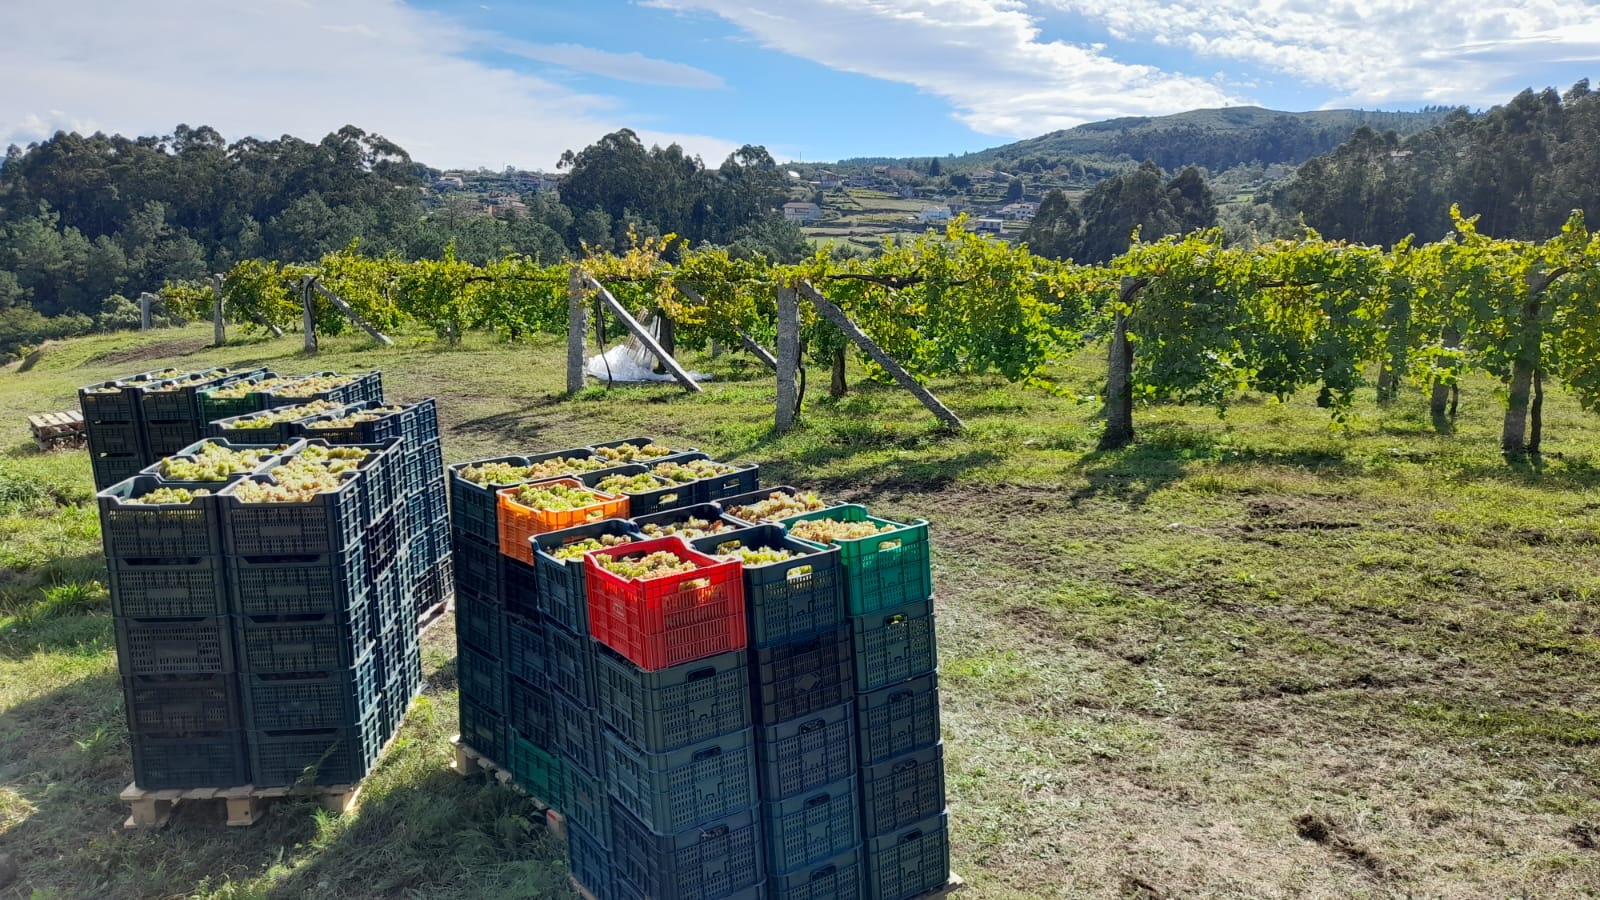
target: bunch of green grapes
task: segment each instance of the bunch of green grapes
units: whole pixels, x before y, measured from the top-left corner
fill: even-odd
[[[274,392],[277,396],[288,397],[309,397],[319,393],[323,393],[348,384],[354,380],[354,376],[336,375],[332,376],[313,376],[299,379]]]
[[[602,469],[609,465],[603,460],[594,456],[585,457],[558,457],[532,464],[528,468],[531,480],[557,477]]]
[[[481,486],[508,485],[533,480],[531,467],[514,465],[503,461],[463,466],[457,473],[463,479]]]
[[[728,510],[729,514],[737,518],[753,522],[772,522],[803,513],[824,509],[824,502],[812,492],[801,495],[792,495],[781,492],[772,492],[767,499],[756,503],[732,508]]]
[[[642,530],[645,535],[651,537],[680,536],[686,539],[692,539],[729,530],[733,527],[721,520],[710,521],[696,517],[691,517],[680,522],[664,524],[653,523],[644,525]]]
[[[602,502],[596,494],[589,490],[561,484],[525,485],[514,494],[514,498],[519,504],[535,509],[546,511],[562,511],[578,509],[595,505]]]
[[[669,551],[656,551],[642,556],[626,557],[613,557],[608,554],[596,554],[595,559],[600,566],[615,574],[632,579],[646,579],[696,571],[700,566],[693,561],[683,559]]]
[[[596,484],[596,488],[601,491],[612,494],[627,493],[642,493],[659,489],[663,485],[649,473],[639,473],[634,475],[617,474],[609,476],[601,480]]]
[[[618,447],[596,448],[595,453],[604,459],[613,462],[630,463],[640,460],[654,459],[672,454],[673,450],[663,445],[652,443],[641,445],[626,444]]]
[[[402,412],[404,408],[397,406],[383,406],[357,412],[347,415],[325,420],[308,423],[307,427],[314,430],[319,429],[334,429],[351,427],[358,423],[375,421],[386,416]]]
[[[634,538],[626,535],[613,535],[607,534],[594,538],[588,538],[566,544],[550,553],[555,559],[566,561],[580,559],[589,551],[624,545],[633,542]]]
[[[716,555],[739,560],[743,565],[756,566],[785,561],[796,558],[800,555],[784,548],[766,548],[750,547],[734,540],[717,546]]]
[[[307,445],[297,455],[293,461],[303,461],[323,467],[335,474],[357,470],[364,459],[371,455],[371,451],[351,446],[337,446],[326,447],[314,445]]]
[[[135,504],[153,505],[188,504],[193,502],[197,497],[209,495],[210,491],[203,489],[185,489],[165,487],[161,487],[128,501]]]
[[[218,424],[226,430],[249,430],[266,428],[276,424],[298,420],[342,408],[343,405],[322,400],[316,400],[305,404],[276,408],[238,419]]]
[[[263,449],[251,449],[233,450],[213,442],[207,442],[192,456],[168,457],[160,462],[159,471],[161,476],[170,480],[189,482],[223,482],[231,475],[250,472],[274,452]]]
[[[306,447],[298,454],[271,471],[272,483],[244,481],[235,487],[235,495],[245,502],[306,502],[318,494],[338,490],[345,482],[345,474],[355,471],[361,460],[369,455],[369,451],[348,447]]]
[[[879,525],[869,521],[849,522],[826,518],[799,521],[788,528],[790,536],[818,543],[826,543],[843,539],[859,539],[893,531],[898,527],[892,524]]]
[[[107,394],[116,394],[121,392],[122,388],[118,382],[112,382],[105,385],[90,389],[86,393],[98,395]]]
[[[251,393],[268,391],[291,382],[292,378],[274,376],[257,381],[244,380],[233,384],[205,392],[207,396],[217,399],[237,399],[242,398]]]

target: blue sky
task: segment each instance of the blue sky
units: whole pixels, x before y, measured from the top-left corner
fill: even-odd
[[[313,139],[348,122],[386,135],[431,165],[552,168],[563,149],[578,149],[614,128],[631,127],[649,142],[677,141],[713,164],[742,143],[765,144],[779,159],[828,160],[852,156],[927,156],[970,151],[1103,118],[1245,104],[1292,110],[1344,106],[1401,110],[1427,104],[1489,106],[1528,86],[1564,89],[1580,78],[1600,75],[1600,2],[1461,0],[1030,0],[620,0],[501,2],[403,0],[66,0],[52,4],[0,3],[0,145],[41,139],[59,129],[168,133],[175,124],[212,124],[229,137],[293,134]]]

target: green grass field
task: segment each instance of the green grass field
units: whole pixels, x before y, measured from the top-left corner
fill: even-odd
[[[1166,406],[1138,410],[1141,443],[1121,453],[1095,453],[1095,406],[982,378],[942,381],[933,387],[971,428],[946,436],[908,395],[852,377],[852,394],[833,402],[813,369],[802,427],[780,438],[771,434],[772,380],[743,357],[685,360],[718,378],[698,397],[669,386],[594,388],[562,400],[562,349],[553,342],[506,346],[477,335],[456,349],[412,336],[385,350],[353,337],[326,338],[320,356],[301,356],[297,336],[207,348],[209,329],[98,337],[55,345],[0,372],[0,857],[0,898],[249,897],[567,897],[563,853],[524,800],[448,769],[456,709],[454,641],[448,617],[424,642],[429,689],[370,782],[359,814],[340,818],[288,803],[250,829],[224,829],[218,812],[190,807],[163,832],[124,831],[117,793],[132,778],[86,454],[34,452],[25,415],[74,406],[77,385],[152,367],[256,364],[288,371],[382,369],[390,398],[438,397],[448,461],[645,433],[762,466],[766,482],[807,484],[890,517],[926,516],[932,526],[954,865],[974,898],[1600,897],[1600,422],[1558,392],[1547,406],[1545,458],[1511,465],[1496,450],[1501,406],[1489,382],[1467,384],[1455,434],[1435,435],[1420,394],[1380,411],[1367,396],[1342,431],[1309,402],[1248,398],[1227,414]],[[1070,393],[1097,391],[1103,350],[1089,349],[1055,373]]]

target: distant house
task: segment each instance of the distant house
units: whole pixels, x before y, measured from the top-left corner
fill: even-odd
[[[976,220],[973,226],[973,232],[981,234],[987,233],[996,234],[1001,234],[1004,230],[1005,220],[1000,218],[988,217],[984,217]]]
[[[830,172],[824,172],[819,175],[817,183],[820,190],[826,191],[838,189],[841,185],[842,181],[838,175]]]
[[[437,191],[462,190],[465,186],[464,179],[458,175],[446,175],[435,180],[432,184],[432,188]]]
[[[948,222],[952,216],[951,210],[945,206],[939,206],[922,209],[918,217],[918,221],[923,224]]]
[[[1038,212],[1038,203],[1020,201],[1006,205],[999,210],[1001,216],[1006,219],[1013,220],[1021,220],[1032,219]]]
[[[821,217],[821,209],[817,204],[809,202],[790,202],[783,205],[783,214],[786,221],[796,223],[807,223],[815,221]]]

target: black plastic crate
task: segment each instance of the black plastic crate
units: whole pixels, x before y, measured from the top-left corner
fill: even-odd
[[[129,731],[133,734],[149,734],[166,736],[199,735],[239,731],[242,725],[237,677],[232,674],[221,673],[201,676],[130,676],[122,679]]]
[[[790,798],[844,778],[853,777],[857,767],[854,743],[854,709],[845,704],[803,718],[764,727],[758,735],[758,753],[762,766],[762,791],[764,801],[776,801]]]
[[[135,786],[147,790],[171,790],[237,787],[251,783],[242,732],[232,731],[206,735],[191,735],[175,737],[136,734],[130,735]]]
[[[148,373],[125,379],[118,379],[87,385],[78,389],[79,404],[86,424],[90,426],[98,422],[133,423],[141,421],[140,404],[141,390],[129,390],[136,382],[155,383]]]
[[[392,509],[367,530],[360,545],[364,544],[370,572],[375,575],[385,571],[399,560],[401,550],[408,535],[408,523],[402,507],[397,509]]]
[[[102,490],[97,495],[105,556],[109,559],[175,559],[220,556],[222,552],[217,497],[213,494],[195,497],[190,503],[153,505],[130,502],[160,487],[216,491],[216,484],[165,482],[153,476],[138,475]]]
[[[561,808],[570,825],[574,824],[585,830],[598,843],[607,848],[611,845],[611,800],[603,773],[593,773],[571,757],[562,752],[563,774]]]
[[[719,502],[725,498],[753,492],[759,489],[759,466],[752,464],[742,464],[732,463],[737,467],[737,471],[702,479],[699,483],[702,487],[702,497],[704,502]]]
[[[223,489],[218,498],[222,511],[223,531],[228,553],[241,556],[282,556],[335,554],[360,541],[369,522],[362,497],[363,479],[350,476],[337,490],[318,494],[308,501],[296,503],[277,502],[245,503],[229,493],[240,482]],[[269,479],[271,475],[257,475],[245,480]]]
[[[569,810],[567,826],[571,875],[593,900],[616,900],[614,866],[608,850],[611,841],[608,822],[604,832],[598,832],[579,824]],[[567,780],[563,780],[563,797],[567,796]],[[604,841],[598,838],[599,833],[604,833]]]
[[[716,555],[720,547],[734,542],[753,549],[786,550],[800,555],[796,558],[762,565],[743,565],[742,569],[749,640],[751,647],[769,647],[836,628],[845,619],[844,586],[838,548],[791,539],[780,525],[763,525],[691,540],[691,547],[709,555]]]
[[[283,444],[302,438],[301,424],[321,414],[314,412],[307,412],[300,418],[242,427],[243,423],[269,410],[255,410],[241,415],[215,419],[208,423],[205,430],[206,435],[239,443],[252,444]]]
[[[779,485],[762,488],[742,494],[720,498],[717,503],[728,517],[745,525],[778,524],[774,522],[759,522],[743,519],[734,514],[733,510],[738,507],[749,505],[766,500],[774,493],[781,493],[796,497],[805,495],[813,492],[788,485]],[[843,505],[840,501],[822,500],[825,509]]]
[[[143,419],[148,423],[174,422],[185,420],[194,422],[199,427],[203,427],[199,398],[200,392],[219,388],[244,380],[263,376],[267,370],[260,368],[237,371],[220,368],[201,372],[193,373],[163,384],[145,392],[141,399]]]
[[[272,732],[255,732],[251,734],[250,752],[253,783],[258,787],[285,787],[299,785],[353,785],[364,779],[376,761],[382,746],[382,717],[375,711],[357,725],[339,729]]]
[[[278,557],[230,557],[228,577],[234,613],[243,616],[331,615],[350,622],[357,607],[368,601],[371,588],[365,548],[359,542],[343,552],[316,556]]]
[[[284,674],[339,671],[355,666],[369,651],[378,634],[374,621],[374,610],[370,604],[357,604],[347,619],[336,615],[317,615],[262,617],[238,617],[238,626],[241,670],[261,674]]]
[[[652,475],[658,486],[649,490],[611,492],[629,499],[629,514],[648,515],[672,509],[700,504],[702,501],[694,484],[677,484]],[[604,479],[617,475],[629,476],[649,473],[646,465],[628,464],[602,470],[577,474],[576,479],[593,489]]]
[[[627,893],[657,900],[697,900],[753,896],[741,892],[761,886],[764,876],[764,856],[759,812],[754,807],[742,809],[696,827],[666,834],[655,832],[623,808],[612,809],[612,857],[615,862],[618,883]]]
[[[670,452],[661,456],[628,460],[607,460],[610,465],[622,465],[641,464],[652,465],[665,461],[688,457],[700,452],[694,448],[670,448]],[[639,436],[589,445],[586,449],[590,451],[621,448],[625,445],[637,447],[660,443],[651,437]]]
[[[86,423],[85,428],[88,447],[92,454],[145,455],[147,451],[144,442],[142,424],[136,421],[127,423],[95,422]]]
[[[448,517],[448,510],[443,498],[448,494],[445,486],[442,447],[440,440],[434,440],[418,446],[408,446],[404,463],[404,483],[408,491],[415,492],[437,484],[440,489],[440,500],[434,512],[443,517]]]
[[[555,723],[553,708],[554,703],[550,692],[542,686],[536,686],[515,678],[508,678],[507,690],[506,720],[515,733],[545,752],[554,753],[557,748],[554,732]],[[541,797],[548,801],[555,798]]]
[[[147,451],[150,458],[155,459],[173,455],[188,447],[204,436],[204,431],[197,421],[178,421],[176,422],[147,422],[145,436]]]
[[[119,668],[123,676],[162,675],[201,675],[236,671],[230,618],[222,616],[194,618],[149,620],[122,618],[116,620],[117,646]]]
[[[726,531],[749,526],[725,516],[719,504],[706,503],[672,509],[653,514],[631,517],[636,529],[645,537],[654,537],[667,536],[666,533],[650,535],[647,530],[647,526],[655,525],[664,527],[678,525],[692,518],[712,523],[721,523]]]
[[[933,604],[931,599],[851,618],[854,643],[857,693],[864,693],[937,671],[937,653]]]
[[[505,614],[498,605],[491,605],[475,598],[457,604],[456,619],[459,639],[468,646],[496,659],[506,659],[509,670],[510,664],[507,652]]]
[[[551,691],[552,734],[555,749],[574,766],[589,774],[598,775],[606,772],[604,727],[593,710],[558,691]]]
[[[502,767],[508,767],[510,760],[510,744],[509,729],[504,719],[497,713],[486,709],[464,696],[459,705],[460,723],[460,738],[463,743]]]
[[[851,775],[783,801],[766,803],[763,807],[763,822],[768,850],[769,871],[775,875],[793,873],[825,862],[832,857],[856,847],[862,842],[856,779]]]
[[[446,499],[447,494],[442,480],[436,479],[429,483],[407,486],[402,492],[408,516],[413,529],[419,532],[439,528],[447,537],[450,532]],[[401,459],[410,459],[410,453],[401,454]]]
[[[768,881],[769,900],[866,900],[863,848],[858,845],[827,859],[786,874],[772,876]]]
[[[559,758],[522,736],[513,733],[509,769],[516,784],[531,796],[553,810],[560,812],[562,771],[562,766]]]
[[[781,645],[751,651],[752,668],[753,710],[757,723],[767,725],[787,721],[850,701],[854,696],[854,653],[851,627],[846,626]]]
[[[375,371],[349,375],[345,383],[321,392],[303,393],[296,391],[295,383],[277,386],[264,395],[264,409],[303,404],[313,400],[320,400],[347,405],[383,400],[381,371]],[[299,377],[298,382],[317,377],[336,377],[340,373],[328,372],[319,372]]]
[[[201,389],[196,392],[196,400],[198,411],[198,421],[204,424],[262,410],[264,406],[264,394],[251,392],[235,397],[216,397],[215,392],[223,387],[237,387],[243,383],[254,385],[278,377],[275,373],[264,371],[221,385]]]
[[[457,666],[461,694],[463,698],[480,704],[498,714],[506,708],[506,673],[499,661],[483,655],[465,646],[458,646]]]
[[[595,654],[596,707],[599,718],[634,746],[650,753],[661,753],[750,727],[751,722],[747,655],[742,649],[650,672],[643,671],[629,661],[603,649]]]
[[[91,465],[92,475],[96,490],[103,491],[137,475],[148,462],[145,454],[91,454]]]
[[[911,825],[945,809],[945,773],[943,761],[943,747],[941,743],[899,757],[863,767],[861,773],[862,820],[867,837],[876,837]]]
[[[859,750],[862,765],[869,765],[937,744],[940,739],[940,715],[937,675],[930,674],[878,690],[858,695],[855,702],[857,715]]]
[[[193,458],[209,445],[217,445],[223,448],[237,451],[250,450],[267,451],[259,465],[249,471],[232,474],[219,481],[193,484],[216,491],[248,475],[264,473],[278,462],[279,457],[293,452],[304,445],[298,440],[287,444],[250,444],[230,441],[222,438],[202,437],[196,439],[159,459],[142,469],[140,474],[156,476],[162,483],[186,483],[180,478],[168,478],[164,471],[164,464],[170,457]]]
[[[378,677],[387,684],[383,689],[385,702],[393,701],[401,710],[420,692],[423,684],[420,649],[416,633],[405,628],[397,628],[379,640]]]
[[[463,468],[491,463],[505,463],[516,466],[526,466],[531,464],[526,456],[505,456],[452,465],[449,469],[448,476],[452,525],[469,539],[498,550],[498,519],[496,490],[518,483],[480,485],[461,477],[459,473]]]
[[[385,681],[379,674],[380,654],[373,648],[352,668],[327,674],[301,674],[279,675],[244,674],[240,676],[248,726],[251,731],[271,731],[344,728],[357,725],[377,708]]]
[[[503,602],[504,580],[502,557],[497,550],[456,533],[452,545],[452,551],[455,558],[455,578],[458,595],[479,598],[498,606]]]
[[[501,556],[501,571],[504,582],[502,592],[506,608],[510,612],[529,618],[543,617],[546,611],[542,596],[542,586],[535,566],[507,556]]]
[[[108,577],[112,611],[115,616],[137,618],[162,618],[219,616],[228,613],[228,590],[221,558],[213,556],[181,560],[107,559]]]
[[[404,555],[397,565],[392,565],[380,574],[371,578],[370,601],[374,608],[375,627],[379,634],[411,623],[412,616],[403,582],[409,567],[409,557]]]
[[[419,610],[429,610],[454,598],[453,557],[448,554],[434,562],[427,570],[418,594]]]
[[[583,558],[559,560],[552,555],[553,551],[567,544],[604,535],[639,537],[631,522],[625,519],[610,519],[569,528],[535,535],[533,552],[538,572],[538,588],[543,609],[550,619],[575,634],[589,634],[587,583]]]
[[[902,829],[866,841],[868,897],[872,900],[910,900],[939,889],[948,883],[950,871],[947,817],[943,812]]]
[[[545,628],[544,636],[545,640],[546,673],[552,685],[586,707],[597,703],[595,659],[599,651],[594,641],[588,635],[576,635],[558,626]]]
[[[431,398],[412,404],[387,404],[381,401],[365,401],[352,403],[339,410],[315,416],[300,423],[299,430],[302,437],[325,439],[331,443],[350,444],[374,443],[394,438],[402,438],[408,447],[439,440],[436,402]],[[386,407],[398,407],[397,411],[382,414],[376,419],[331,427],[327,423],[368,411]]]
[[[505,616],[505,644],[504,667],[509,674],[528,682],[537,684],[545,681],[548,664],[548,641],[550,629],[541,616],[522,616],[509,614]],[[458,605],[457,613],[459,619],[461,607],[477,601],[462,600]]]
[[[661,754],[651,754],[634,747],[612,732],[606,732],[606,763],[613,797],[650,829],[662,834],[678,832],[754,806],[758,796],[753,733],[747,729]]]

